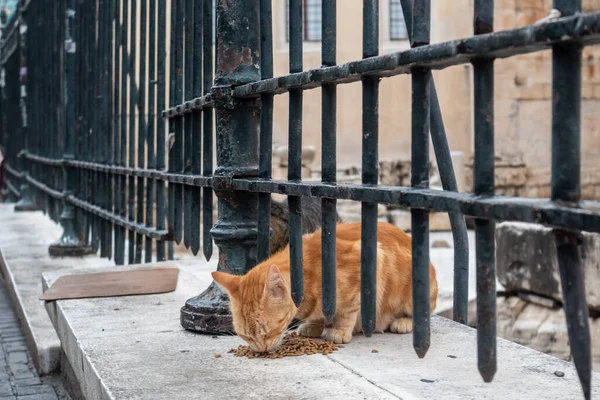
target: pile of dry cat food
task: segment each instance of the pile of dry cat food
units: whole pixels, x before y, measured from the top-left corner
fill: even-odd
[[[282,343],[274,352],[266,353],[255,352],[247,346],[241,345],[236,349],[232,349],[228,352],[240,357],[257,358],[266,358],[271,359],[296,356],[319,354],[327,355],[343,347],[322,339],[309,338],[298,335],[295,331],[284,337]]]

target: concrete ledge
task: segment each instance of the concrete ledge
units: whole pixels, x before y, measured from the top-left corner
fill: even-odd
[[[42,273],[45,287],[63,274],[125,269],[130,267],[113,267],[111,261],[90,257],[79,259],[49,259],[46,247],[61,235],[61,229],[41,213],[14,213],[11,206],[0,205],[0,245],[3,257],[1,264],[19,312],[38,367],[43,374],[53,371],[58,365],[61,346],[86,399],[162,399],[195,398],[220,399],[238,398],[277,399],[349,398],[388,399],[453,398],[468,399],[547,398],[580,399],[581,392],[573,365],[504,340],[498,340],[499,370],[493,384],[484,384],[476,369],[476,331],[439,317],[432,317],[432,346],[425,360],[419,360],[413,351],[411,335],[383,334],[371,338],[357,337],[347,347],[327,357],[319,355],[273,360],[251,360],[234,357],[226,352],[242,342],[238,337],[211,337],[184,331],[179,324],[180,308],[187,299],[200,293],[210,282],[210,271],[215,269],[216,256],[210,264],[196,257],[163,264],[180,267],[179,285],[175,292],[161,295],[63,301],[47,304],[46,310],[37,298],[42,292]],[[432,260],[438,267],[441,290],[451,273],[451,249],[432,249]],[[600,395],[597,373],[593,378],[595,396]],[[566,373],[562,379],[553,374],[556,370]]]
[[[243,342],[236,336],[218,337],[191,333],[182,329],[179,322],[179,310],[186,300],[208,285],[213,267],[202,261],[164,262],[152,266],[175,265],[181,269],[176,292],[158,295],[60,301],[47,304],[47,310],[57,330],[65,352],[87,399],[185,399],[190,398],[223,399],[428,399],[436,398],[453,399],[535,399],[546,398],[579,399],[583,396],[573,365],[502,339],[498,340],[499,370],[493,384],[484,384],[477,370],[476,331],[441,317],[432,317],[432,344],[426,359],[419,360],[412,348],[412,335],[381,334],[368,338],[359,336],[343,349],[329,356],[318,355],[270,360],[237,358],[227,352]],[[44,286],[48,286],[63,273],[56,271],[43,274]],[[600,396],[600,376],[593,377],[593,397]],[[555,371],[565,372],[563,378],[556,377]]]
[[[60,342],[44,308],[43,303],[37,299],[42,292],[41,272],[57,269],[64,271],[75,266],[86,266],[90,267],[109,264],[109,261],[93,257],[73,259],[51,259],[47,251],[49,244],[59,238],[62,233],[62,229],[41,212],[13,212],[14,204],[0,204],[0,267],[6,279],[7,288],[16,309],[36,369],[41,375],[53,373],[59,367],[60,351]]]

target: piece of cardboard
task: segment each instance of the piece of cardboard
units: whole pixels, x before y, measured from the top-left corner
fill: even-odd
[[[174,291],[177,285],[179,268],[154,268],[137,270],[84,274],[63,276],[56,280],[48,290],[41,296],[39,300],[52,301],[57,300],[102,297],[111,297],[165,293]]]

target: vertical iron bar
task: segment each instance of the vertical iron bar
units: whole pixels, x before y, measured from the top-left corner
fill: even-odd
[[[135,119],[136,106],[138,99],[136,93],[136,78],[137,36],[137,0],[130,0],[130,22],[129,31],[130,35],[129,46],[129,64],[128,68],[129,82],[129,113],[128,117],[129,121],[128,135],[128,165],[131,169],[135,167],[136,143],[136,117]],[[135,187],[136,179],[132,176],[128,176],[128,208],[127,215],[130,222],[135,222],[135,198],[136,194]],[[135,261],[135,231],[128,229],[128,263],[132,265]]]
[[[187,85],[191,86],[191,97],[200,97],[202,94],[202,56],[203,44],[202,40],[203,34],[203,2],[197,1],[193,3],[193,25],[191,31],[193,38],[192,54],[188,55],[191,60],[193,69],[191,81],[188,81]],[[196,256],[200,249],[201,192],[203,188],[191,187],[186,187],[186,207],[189,203],[189,209],[186,209],[186,218],[185,227],[189,227],[188,232],[185,236],[191,249],[193,254]],[[191,119],[191,124],[189,141],[185,147],[191,150],[191,160],[190,173],[197,176],[201,174],[202,114],[202,110],[192,112]]]
[[[157,72],[157,106],[158,114],[165,109],[166,103],[166,4],[166,0],[158,0],[157,19],[157,45],[156,50]],[[156,139],[156,168],[159,172],[165,170],[166,140],[165,134],[166,122],[159,116],[157,116]],[[156,226],[157,230],[165,230],[166,197],[164,181],[158,180],[156,183]],[[165,241],[159,240],[156,244],[156,249],[157,261],[164,261],[166,257]]]
[[[145,141],[147,137],[146,114],[146,99],[147,83],[148,79],[146,75],[147,28],[147,0],[140,0],[140,23],[139,46],[139,60],[138,99],[137,103],[138,107],[138,144],[137,148],[138,154],[138,168],[144,168],[145,154],[146,150]],[[142,177],[137,177],[137,223],[141,225],[144,223],[144,211],[145,179]],[[136,234],[135,257],[135,263],[142,263],[143,234]],[[148,208],[151,205],[147,204]]]
[[[364,335],[369,338],[376,328],[377,262],[377,211],[378,207],[377,203],[362,202],[361,209],[361,321]],[[365,76],[362,80],[363,97],[362,138],[362,184],[378,184],[378,109],[379,77]],[[363,59],[378,55],[379,29],[379,13],[377,0],[363,0]]]
[[[112,64],[112,0],[104,0],[102,8],[102,23],[104,26],[102,32],[103,43],[102,50],[102,66],[104,77],[101,83],[103,92],[102,105],[105,118],[101,118],[102,129],[102,147],[103,145],[102,163],[106,165],[111,165],[112,161],[112,102],[113,98],[112,85],[113,80],[111,64]],[[112,232],[113,226],[111,222],[102,218],[103,228],[104,232],[102,240],[103,244],[101,256],[103,257],[110,258],[112,254]],[[110,173],[102,173],[103,185],[102,189],[103,193],[103,203],[102,207],[107,210],[112,210],[111,194],[112,192],[112,181]]]
[[[413,346],[419,358],[424,358],[430,346],[430,330],[429,239],[429,211],[422,209],[411,209],[412,241],[412,284]],[[428,69],[412,69],[412,121],[411,158],[411,186],[417,188],[429,188],[429,139],[430,117],[430,90],[431,75]],[[415,0],[413,7],[413,47],[428,45],[430,40],[430,0]]]
[[[259,171],[261,179],[271,179],[272,175],[272,147],[273,111],[273,94],[263,94],[261,97],[261,117],[260,134]],[[268,79],[273,77],[273,45],[272,22],[272,5],[270,0],[260,0],[260,18],[261,48],[260,52],[261,58],[261,79]],[[261,262],[267,259],[270,253],[270,233],[271,193],[259,193],[258,235],[257,254],[257,261]]]
[[[114,24],[115,20],[113,0],[106,1],[107,13],[107,24],[108,24],[106,36],[106,58],[107,78],[105,94],[107,97],[107,111],[108,115],[106,123],[106,130],[109,136],[109,141],[107,145],[106,163],[111,166],[114,165],[115,136],[115,126],[116,115],[114,111],[115,103],[114,92],[117,84],[114,60],[114,53],[113,48],[116,48],[116,42],[114,32]],[[113,175],[109,173],[106,177],[106,188],[108,192],[106,200],[107,209],[113,213],[114,199],[114,193],[115,189]],[[112,222],[107,221],[107,247],[107,258],[112,259],[114,248],[113,242],[114,234],[114,226]]]
[[[119,156],[120,120],[120,82],[121,78],[120,69],[120,40],[121,35],[120,24],[120,4],[119,0],[111,0],[112,4],[112,12],[114,29],[113,33],[114,37],[113,52],[113,70],[114,74],[113,87],[113,106],[112,148],[111,165],[118,165]],[[120,191],[120,180],[118,175],[112,174],[112,189],[110,196],[112,210],[116,215],[118,212],[118,194]],[[118,252],[120,236],[118,225],[113,225],[113,258],[117,264],[116,260]]]
[[[128,102],[127,80],[128,78],[127,47],[128,37],[128,5],[126,1],[123,1],[121,15],[121,73],[120,90],[121,96],[120,127],[119,166],[126,166],[127,142],[127,124]],[[120,176],[118,209],[121,218],[126,219],[126,203],[127,179],[125,175]],[[115,259],[116,265],[121,265],[125,263],[125,257],[124,259],[126,236],[126,228],[120,227],[117,229],[119,233],[117,243],[119,247]]]
[[[327,321],[332,320],[336,310],[336,234],[337,214],[336,210],[337,200],[324,198],[321,200],[322,210],[322,303],[323,313]],[[336,184],[337,163],[336,144],[336,130],[337,88],[335,84],[327,84],[322,86],[322,120],[321,124],[322,136],[322,183]],[[324,0],[322,7],[322,63],[323,67],[336,65],[337,32],[336,17],[336,0]]]
[[[169,54],[169,104],[171,108],[177,106],[176,93],[176,66],[177,36],[175,32],[178,28],[177,24],[177,4],[182,0],[170,0],[170,30],[169,35],[170,39]],[[174,159],[175,121],[174,117],[168,120],[168,127],[169,131],[167,140],[168,162],[168,171],[172,173],[175,172],[174,163]],[[175,203],[175,184],[171,182],[167,183],[168,191],[168,211],[167,218],[168,230],[173,237],[174,227],[175,211],[174,207]]]
[[[185,49],[183,62],[185,82],[184,83],[184,101],[191,100],[193,96],[193,83],[194,59],[193,55],[194,43],[194,0],[185,0],[184,27],[184,43]],[[191,242],[191,238],[192,226],[197,225],[197,221],[192,220],[192,200],[193,192],[199,190],[195,187],[187,185],[182,185],[183,193],[183,238],[185,247],[189,249]],[[183,140],[184,159],[183,172],[186,174],[191,174],[192,162],[192,154],[193,148],[192,144],[193,130],[193,117],[192,113],[186,113],[183,118],[183,130],[184,142]]]
[[[157,15],[156,0],[149,0],[149,23],[148,76],[147,80],[148,84],[148,107],[146,136],[147,144],[147,155],[146,164],[148,169],[152,170],[156,169],[155,141],[156,127],[155,119],[156,117],[156,86],[157,82],[156,69],[156,40],[157,36],[156,19]],[[155,194],[156,180],[148,178],[146,184],[146,210],[145,223],[147,227],[155,226],[153,222],[155,207]],[[152,260],[153,241],[149,236],[145,236],[145,262],[149,264]]]
[[[467,324],[468,314],[468,287],[469,281],[468,277],[469,265],[469,247],[466,223],[463,215],[454,213],[449,214],[454,246],[454,280],[453,303],[453,320],[460,323]],[[445,129],[433,76],[430,84],[431,89],[430,100],[430,133],[442,184],[444,190],[458,192],[456,180]],[[400,0],[409,39],[412,42],[413,0]]]
[[[102,80],[103,90],[103,100],[104,118],[101,118],[103,139],[101,141],[103,148],[102,163],[109,165],[112,163],[111,157],[112,151],[112,93],[111,89],[113,80],[111,67],[112,47],[112,22],[111,15],[112,11],[111,0],[104,0],[102,8],[103,22],[103,28],[102,32],[103,42],[102,53],[104,73],[104,79]],[[103,219],[104,227],[103,248],[102,246],[103,257],[110,257],[112,250],[112,222]],[[104,209],[111,210],[111,201],[110,197],[112,192],[111,183],[111,175],[107,173],[102,174],[103,180],[103,205]]]
[[[412,289],[413,321],[413,346],[419,358],[423,358],[430,347],[430,313],[429,258],[429,211],[422,209],[411,209],[412,225]],[[427,69],[413,69],[412,74],[412,137],[411,186],[417,188],[429,188],[429,139],[430,103],[430,87],[431,75]],[[415,23],[428,24],[427,16],[415,20]]]
[[[105,56],[105,33],[107,26],[105,19],[107,9],[106,0],[98,0],[98,10],[97,17],[98,21],[97,28],[97,42],[98,66],[97,70],[98,78],[98,92],[97,101],[98,105],[97,112],[98,116],[96,125],[98,129],[96,135],[97,139],[97,143],[99,147],[97,157],[98,162],[104,164],[105,162],[105,150],[107,142],[104,136],[107,132],[105,128],[107,119],[105,98],[106,100],[105,83],[109,80],[106,75]],[[106,205],[105,201],[107,194],[107,190],[105,186],[105,173],[97,172],[98,180],[97,197],[99,206],[106,210]],[[99,230],[100,257],[107,257],[106,224],[106,220],[98,216]]]
[[[212,48],[213,42],[213,0],[203,0],[203,7],[204,20],[203,31],[203,94],[209,94],[213,83],[213,52]],[[211,258],[213,251],[213,242],[211,231],[213,224],[213,190],[210,186],[202,189],[202,213],[203,223],[202,242],[203,253],[207,262]],[[202,113],[203,125],[202,130],[203,142],[202,146],[203,156],[202,154],[203,162],[202,170],[203,176],[212,176],[213,172],[213,108],[205,108]]]
[[[99,16],[101,12],[99,8],[99,0],[94,6],[94,12],[92,20],[93,38],[92,70],[91,71],[93,79],[94,94],[94,98],[92,115],[93,119],[92,142],[92,161],[97,164],[101,159],[100,126],[101,120],[102,94],[101,90],[102,82],[102,75],[100,51],[101,47],[99,28],[100,23]],[[103,194],[101,192],[101,173],[97,171],[92,173],[92,189],[90,201],[94,204],[101,204]],[[95,236],[91,246],[97,250],[101,247],[101,238],[103,234],[103,226],[101,217],[93,214],[92,219],[94,223],[94,231]]]
[[[576,42],[553,45],[552,69],[553,73],[552,124],[552,172],[551,195],[553,201],[564,203],[576,207],[581,198],[581,88],[581,68],[582,46]],[[591,399],[591,382],[592,358],[588,308],[586,300],[585,280],[581,258],[580,248],[582,239],[581,234],[558,229],[554,229],[553,234],[556,244],[568,333],[573,359],[585,399]],[[570,1],[562,0],[553,0],[553,7],[561,12],[562,16],[569,16],[581,12],[581,0]]]
[[[302,214],[301,198],[297,196],[289,196],[288,200],[289,212],[289,237],[291,272],[291,292],[295,305],[299,306],[304,297],[304,288],[302,246]],[[288,181],[301,181],[302,157],[302,119],[303,93],[301,89],[291,89],[289,95],[289,112]],[[303,19],[302,8],[304,3],[300,0],[290,0],[289,12],[290,27],[290,35],[289,50],[290,54],[289,65],[290,73],[302,72],[303,67],[303,34],[302,23]]]
[[[100,78],[98,72],[98,52],[97,29],[98,20],[97,17],[97,3],[93,2],[91,6],[90,25],[89,24],[91,45],[89,49],[89,81],[90,88],[89,92],[90,98],[89,106],[90,126],[90,136],[89,149],[90,161],[94,162],[98,161],[99,138],[98,127],[99,89]],[[88,217],[91,222],[92,237],[90,245],[97,250],[99,244],[99,238],[100,234],[99,217],[88,212]],[[90,188],[88,201],[94,203],[98,197],[98,172],[93,170],[90,174]]]
[[[491,382],[497,370],[496,329],[495,242],[495,222],[491,220],[476,219],[476,228],[477,309],[478,361],[479,370],[485,382]],[[475,131],[474,190],[476,194],[486,196],[494,196],[494,164],[494,70],[493,59],[477,59],[472,62],[474,69],[474,119]],[[493,0],[475,0],[474,31],[476,35],[493,32]]]
[[[183,41],[184,5],[183,0],[175,0],[176,4],[176,12],[175,23],[173,31],[175,36],[175,48],[170,50],[175,58],[175,81],[171,83],[175,85],[175,105],[183,103],[183,57],[184,45]],[[184,117],[176,117],[174,121],[174,140],[171,155],[173,159],[174,172],[180,173],[184,173],[184,135],[183,131],[184,127]],[[173,229],[173,235],[174,239],[177,244],[181,243],[183,232],[183,185],[179,184],[174,184],[174,199],[173,210],[174,214]]]
[[[92,161],[93,143],[93,125],[94,121],[93,114],[94,110],[95,90],[93,70],[93,60],[95,31],[94,26],[95,5],[87,4],[84,3],[85,23],[83,26],[85,59],[84,76],[83,75],[84,85],[83,99],[84,105],[83,111],[84,137],[83,156],[85,161]],[[94,246],[94,232],[95,226],[92,215],[84,210],[84,240],[90,244],[90,246]],[[84,172],[84,193],[83,197],[86,201],[90,201],[92,197],[93,185],[93,172],[88,170]]]
[[[84,60],[84,49],[80,47],[80,51],[76,51],[76,87],[75,110],[76,114],[75,121],[75,134],[76,138],[75,149],[75,157],[78,161],[83,159],[83,150],[84,134],[82,120],[83,122],[84,96],[83,92]],[[79,22],[73,26],[74,40],[79,43],[84,44],[84,33],[83,25],[85,21],[83,11],[82,0],[75,1],[75,15]],[[75,220],[77,232],[80,240],[84,241],[84,236],[83,232],[85,225],[83,209],[79,208],[75,208]],[[74,171],[77,184],[74,189],[76,197],[83,198],[84,176],[83,171],[79,169],[75,169]]]

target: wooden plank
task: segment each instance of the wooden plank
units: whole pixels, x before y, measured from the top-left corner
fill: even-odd
[[[111,297],[165,293],[174,291],[177,285],[179,268],[155,268],[153,269],[142,269],[138,270],[72,275],[63,276],[56,280],[48,290],[39,299],[49,301],[69,299],[104,297]]]

